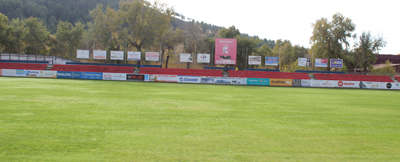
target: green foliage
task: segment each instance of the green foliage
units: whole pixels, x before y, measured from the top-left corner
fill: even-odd
[[[386,42],[384,41],[383,37],[378,36],[377,38],[372,37],[370,32],[363,32],[361,36],[359,37],[359,41],[355,43],[354,48],[355,46],[354,52],[352,52],[353,57],[353,61],[356,66],[357,67],[361,67],[366,72],[368,68],[372,66],[372,64],[374,64],[376,60],[374,51],[375,52],[379,51],[380,49],[381,48],[386,46]]]
[[[235,26],[232,26],[227,29],[226,28],[222,28],[219,32],[219,38],[230,38],[232,39],[239,35],[240,35],[240,31],[238,29],[237,30]]]
[[[75,54],[77,49],[82,45],[83,37],[83,36],[85,32],[84,25],[79,22],[74,25],[76,26],[71,26],[73,25],[68,22],[60,22],[57,28],[57,32],[55,36],[56,37],[56,41],[54,42],[52,47],[50,51],[52,54],[60,56],[67,58],[75,58],[76,56]]]
[[[24,49],[23,49],[26,54],[36,54],[47,55],[49,51],[48,50],[49,37],[50,33],[47,31],[46,27],[41,24],[43,23],[37,20],[39,19],[31,17],[25,20],[26,29],[26,33],[22,38],[23,41],[25,45],[26,45]]]
[[[392,63],[388,60],[387,59],[383,67],[377,68],[372,70],[371,72],[375,75],[389,75],[390,77],[394,77],[396,75],[396,71],[395,68],[392,67]]]
[[[282,72],[295,72],[297,70],[309,70],[308,67],[298,66],[298,58],[297,60],[288,64],[284,64],[280,70]]]

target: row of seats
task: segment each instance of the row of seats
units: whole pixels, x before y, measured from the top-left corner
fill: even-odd
[[[75,71],[94,72],[101,72],[118,73],[133,73],[134,69],[134,67],[113,66],[102,66],[84,65],[54,65],[52,69],[50,70],[55,71]]]
[[[295,73],[277,72],[272,72],[254,71],[228,71],[230,77],[235,77],[254,78],[270,78],[289,79],[310,79],[310,78],[307,73]]]
[[[15,69],[32,70],[45,70],[45,69],[47,66],[47,64],[38,64],[22,63],[0,63],[0,69]]]
[[[399,82],[400,80],[400,76],[395,76],[395,80],[396,78]]]
[[[144,67],[140,69],[140,74],[157,74],[176,75],[197,76],[213,76],[222,77],[222,70],[215,70],[197,69],[182,69],[164,68],[146,68]]]
[[[365,75],[353,75],[335,74],[319,74],[315,73],[314,76],[315,76],[317,80],[336,80],[355,81],[363,81],[382,82],[393,82],[393,80],[388,76],[383,76]]]

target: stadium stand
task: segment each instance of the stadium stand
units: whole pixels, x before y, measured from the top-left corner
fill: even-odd
[[[134,69],[134,67],[113,66],[102,66],[84,65],[54,65],[52,69],[50,70],[55,71],[73,71],[92,72],[100,72],[117,73],[133,73]]]
[[[157,74],[176,75],[195,76],[211,76],[222,77],[222,70],[215,70],[197,69],[182,69],[164,68],[148,68],[144,67],[140,69],[140,74]]]
[[[45,70],[45,69],[47,66],[47,64],[38,64],[22,63],[0,63],[0,69],[13,69],[30,70]]]
[[[307,73],[295,73],[277,72],[272,72],[254,71],[228,71],[229,73],[229,77],[235,77],[254,78],[270,78],[289,79],[310,79],[310,78]]]
[[[318,80],[335,80],[354,81],[364,81],[381,82],[393,82],[393,80],[388,76],[383,76],[365,75],[353,75],[335,74],[315,74],[317,73],[313,74],[316,78]]]
[[[399,82],[400,80],[400,76],[395,76],[394,78],[398,80]]]

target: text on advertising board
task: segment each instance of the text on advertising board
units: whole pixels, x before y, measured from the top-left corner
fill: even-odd
[[[127,76],[127,80],[133,80],[140,81],[144,81],[145,78],[144,75],[140,75],[128,74]]]

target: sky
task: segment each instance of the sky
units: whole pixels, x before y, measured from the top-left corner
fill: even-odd
[[[169,6],[173,7],[177,13],[183,14],[186,18],[190,18],[207,23],[227,28],[234,25],[242,33],[246,33],[252,36],[256,35],[263,39],[264,38],[275,40],[280,39],[285,40],[290,40],[292,44],[307,47],[311,47],[309,39],[312,34],[312,30],[311,24],[322,18],[327,18],[330,22],[334,13],[340,13],[344,16],[351,19],[356,26],[355,34],[360,35],[365,31],[370,31],[373,36],[381,35],[388,44],[378,52],[381,54],[400,54],[400,22],[400,12],[399,7],[400,1],[392,0],[378,0],[373,1],[369,0],[336,0],[332,1],[312,0],[276,0],[272,1],[266,0],[188,0],[160,0],[161,3],[165,3]],[[349,41],[354,43],[354,39],[350,38]],[[154,3],[154,0],[149,1]]]

